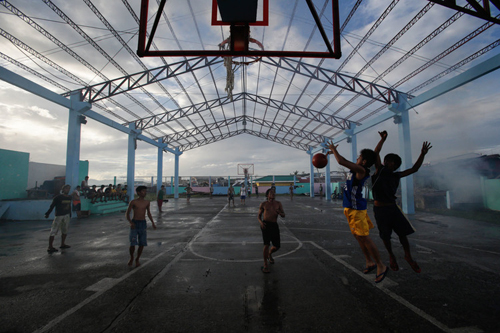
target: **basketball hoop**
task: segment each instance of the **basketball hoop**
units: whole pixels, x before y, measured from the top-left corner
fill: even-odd
[[[234,88],[234,74],[236,70],[236,67],[233,68],[233,64],[237,66],[240,65],[249,65],[257,62],[261,60],[263,56],[254,56],[256,57],[248,56],[245,57],[252,59],[248,61],[236,61],[233,59],[243,57],[241,56],[224,56],[224,65],[227,71],[226,85],[225,90],[232,102],[232,92]],[[219,44],[219,50],[223,51],[230,49],[231,41],[231,36]],[[257,45],[261,50],[265,50],[263,44],[257,40],[249,37],[248,41]]]

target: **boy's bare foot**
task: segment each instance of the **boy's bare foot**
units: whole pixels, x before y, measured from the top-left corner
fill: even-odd
[[[261,271],[266,274],[270,273],[270,271],[267,266],[263,266],[262,268],[261,266]]]
[[[409,263],[412,268],[416,273],[420,273],[421,271],[421,269],[417,263],[417,262],[410,258],[405,257],[405,260]]]
[[[138,258],[136,260],[136,267],[139,267],[141,265]]]
[[[269,262],[270,264],[274,264],[275,263],[274,259],[271,254],[270,252],[269,254]]]
[[[399,269],[399,267],[395,257],[391,256],[390,257],[390,266],[391,270],[396,271],[400,270]]]
[[[134,258],[135,257],[131,257],[128,263],[128,266],[132,266]]]

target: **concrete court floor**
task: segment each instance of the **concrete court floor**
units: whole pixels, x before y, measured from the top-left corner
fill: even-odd
[[[362,275],[364,260],[358,244],[350,233],[339,202],[326,202],[317,198],[295,197],[292,203],[288,197],[277,196],[288,215],[280,221],[282,245],[269,275],[261,273],[262,239],[256,216],[262,198],[252,196],[243,207],[236,198],[236,207],[227,207],[225,198],[192,198],[189,205],[184,198],[164,203],[164,213],[159,214],[155,203],[150,204],[158,229],[148,229],[149,246],[145,248],[140,268],[128,268],[128,227],[123,213],[72,221],[67,241],[72,247],[51,255],[46,252],[50,221],[0,222],[0,332],[363,332],[500,332],[500,227],[494,224],[421,213],[411,217],[417,232],[410,237],[415,259],[421,264],[422,273],[416,274],[403,259],[403,251],[398,242],[393,242],[400,266],[399,272],[389,271],[387,278],[380,284],[374,284],[375,274]],[[387,264],[388,256],[375,229],[371,234]]]

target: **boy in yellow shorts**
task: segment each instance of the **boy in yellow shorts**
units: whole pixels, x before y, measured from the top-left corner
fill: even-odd
[[[376,283],[382,282],[388,272],[389,268],[381,262],[379,251],[373,241],[369,236],[369,232],[374,226],[367,214],[367,202],[363,195],[365,182],[369,177],[369,168],[374,164],[376,157],[375,151],[368,149],[363,149],[355,164],[349,161],[339,154],[337,150],[338,145],[329,142],[330,153],[327,154],[333,154],[339,164],[349,169],[350,171],[343,189],[344,195],[343,207],[345,216],[346,216],[352,233],[358,242],[365,257],[366,261],[366,266],[363,272],[367,274],[375,269],[377,270]]]

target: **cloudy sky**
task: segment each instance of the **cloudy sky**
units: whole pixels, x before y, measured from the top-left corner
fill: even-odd
[[[423,140],[432,141],[433,147],[428,155],[427,162],[433,162],[457,155],[470,153],[493,154],[500,153],[500,141],[498,108],[500,104],[498,72],[494,72],[410,111],[413,161],[417,158]],[[30,161],[65,165],[68,111],[63,108],[8,84],[0,80],[0,148],[30,153]],[[187,151],[180,158],[180,176],[216,176],[236,175],[238,163],[254,164],[256,175],[289,174],[295,171],[309,171],[309,157],[305,152],[283,145],[252,136],[245,134]],[[127,135],[89,119],[88,123],[82,127],[81,160],[90,160],[90,177],[95,180],[110,180],[113,176],[126,177]],[[389,130],[389,138],[383,152],[398,152],[397,126],[390,120],[358,135],[358,150],[365,147],[374,147],[378,139],[377,130]],[[136,156],[136,176],[148,178],[156,175],[157,148],[139,141]],[[346,27],[346,36],[362,36],[370,27],[373,22],[367,18],[366,22],[357,22]],[[366,1],[360,10],[364,13],[381,12],[391,1]],[[174,156],[165,152],[163,176],[173,175]],[[3,38],[0,41],[0,50],[8,54],[13,47],[10,42]],[[0,5],[0,21],[13,20],[12,15]],[[375,34],[372,38],[373,54],[381,48],[374,42],[387,43]],[[349,145],[344,140],[340,145],[340,152],[348,157],[350,153]],[[498,38],[499,29],[494,27],[495,31],[489,32],[487,37],[491,42]],[[362,59],[357,59],[346,71],[354,71],[356,67],[363,66]],[[17,30],[19,38],[33,33],[25,28]],[[14,66],[0,58],[0,65],[14,71]],[[378,33],[393,36],[388,26]],[[499,52],[491,52],[478,61],[483,61]],[[27,64],[31,62],[18,55],[18,59]],[[398,15],[408,14],[402,6]],[[12,33],[13,29],[7,29],[4,23],[0,27]],[[86,22],[83,17],[79,17],[79,25]],[[75,6],[81,5],[79,1],[74,1]],[[400,22],[408,22],[403,16]],[[332,170],[339,168],[334,163]],[[64,2],[56,2],[62,7]],[[89,26],[98,23],[88,22]],[[59,65],[64,63],[62,56]],[[129,29],[133,26],[129,21]]]

